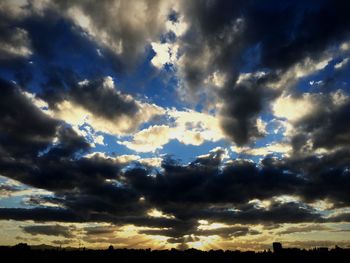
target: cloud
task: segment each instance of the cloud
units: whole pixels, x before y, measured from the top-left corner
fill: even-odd
[[[143,102],[136,100],[131,95],[122,94],[115,86],[113,79],[108,76],[103,78],[99,78],[91,81],[87,80],[81,81],[77,83],[70,83],[71,86],[69,92],[64,92],[61,90],[54,91],[50,90],[42,97],[47,98],[51,106],[47,113],[56,118],[78,127],[88,123],[94,130],[114,135],[124,135],[135,131],[142,124],[151,120],[158,115],[162,115],[165,110],[157,105]]]
[[[72,230],[75,228],[69,227],[64,226],[57,224],[54,225],[38,225],[24,226],[22,227],[23,231],[32,235],[39,235],[58,236],[62,236],[66,238],[71,238],[75,236],[72,234]]]
[[[348,39],[347,26],[350,22],[345,13],[334,11],[345,8],[349,5],[344,1],[333,3],[326,1],[314,7],[308,8],[300,3],[288,2],[278,5],[272,14],[260,3],[241,2],[229,3],[223,3],[219,1],[197,2],[180,6],[180,11],[184,13],[185,21],[188,26],[187,33],[177,42],[180,46],[181,55],[177,64],[184,94],[206,94],[210,99],[212,105],[220,105],[219,109],[222,126],[226,134],[236,143],[241,146],[253,141],[263,135],[257,131],[256,120],[262,112],[268,110],[270,103],[280,95],[282,90],[290,89],[302,78],[326,67],[334,54],[330,54],[330,49],[334,41],[343,41]],[[205,79],[216,74],[227,77],[219,90],[215,91]],[[257,76],[253,74],[244,82],[239,81],[242,68],[244,73],[248,69],[251,73],[264,71],[266,76]],[[324,17],[328,18],[331,23],[325,24]],[[324,25],[325,31],[319,29],[319,25]]]
[[[291,132],[292,136],[292,142],[294,150],[299,151],[303,148],[303,151],[307,151],[321,149],[327,149],[329,150],[343,147],[349,144],[348,136],[349,128],[345,119],[350,108],[349,100],[347,94],[338,90],[338,91],[327,94],[305,95],[303,96],[312,98],[312,105],[309,109],[305,106],[305,113],[294,121],[293,128]]]
[[[153,157],[143,158],[138,155],[131,154],[129,155],[121,155],[110,157],[112,156],[108,156],[104,153],[98,152],[93,152],[88,154],[84,157],[91,158],[95,156],[102,158],[111,159],[115,161],[117,163],[123,165],[127,165],[131,163],[139,163],[145,166],[156,167],[160,167],[163,160],[163,158],[159,157]]]
[[[168,65],[176,63],[178,51],[178,47],[176,44],[170,43],[159,43],[153,42],[151,44],[153,51],[157,54],[152,58],[151,62],[154,66],[160,69],[164,66],[168,64]]]
[[[27,31],[20,27],[12,27],[12,24],[16,23],[21,20],[27,16],[26,12],[20,5],[12,3],[9,1],[3,1],[0,5],[0,13],[2,20],[0,23],[0,61],[5,60],[8,64],[10,60],[22,58],[26,58],[32,55],[31,43],[30,38]]]
[[[146,152],[153,151],[159,148],[162,148],[163,145],[169,142],[170,138],[170,133],[171,129],[169,126],[163,125],[157,125],[150,127],[141,131],[137,133],[133,136],[133,140],[132,142],[124,141],[118,141],[118,143],[122,144],[133,150],[140,152]]]
[[[2,89],[2,93],[0,106],[0,110],[4,113],[0,118],[0,130],[3,135],[0,140],[2,156],[3,159],[13,157],[24,157],[28,156],[32,157],[37,155],[38,151],[43,150],[51,143],[56,134],[56,129],[59,124],[57,120],[51,118],[43,113],[31,103],[21,91],[19,88],[3,80],[0,80],[0,85]],[[30,122],[26,121],[30,119]]]
[[[1,120],[1,132],[6,135],[0,142],[3,153],[0,162],[1,174],[31,186],[52,191],[54,196],[41,198],[43,204],[49,202],[58,206],[28,209],[18,208],[0,208],[0,219],[69,222],[105,222],[164,228],[168,228],[163,230],[149,230],[148,234],[160,234],[171,237],[178,237],[195,232],[200,220],[230,224],[269,224],[348,220],[346,217],[325,218],[318,210],[307,204],[320,200],[326,200],[336,206],[348,206],[349,173],[346,166],[339,166],[342,161],[346,163],[348,152],[343,150],[327,154],[320,158],[300,157],[285,158],[280,160],[269,157],[264,158],[259,166],[248,160],[232,160],[223,164],[226,153],[221,149],[216,149],[186,165],[182,165],[168,158],[162,162],[162,170],[156,173],[147,166],[139,165],[124,169],[121,159],[95,154],[88,157],[89,144],[73,130],[47,115],[34,105],[35,100],[10,83],[2,81],[3,92],[1,110],[7,114]],[[178,115],[178,126],[204,126],[205,118],[200,114],[199,120],[189,118],[188,113],[174,112],[174,116]],[[298,195],[299,201],[282,201],[274,198],[284,195]],[[147,215],[152,208],[172,217],[155,217]],[[269,201],[269,205],[260,208],[250,201],[256,199]],[[348,104],[338,103],[335,109],[340,110]],[[128,160],[136,159],[142,164],[142,159],[132,158]],[[21,118],[31,119],[29,123]]]
[[[350,58],[346,58],[344,59],[340,62],[334,65],[334,68],[338,70],[347,65],[350,59]]]
[[[277,153],[288,154],[292,149],[292,148],[289,143],[281,142],[275,142],[277,143],[272,143],[262,147],[256,147],[252,148],[246,147],[242,147],[232,146],[231,149],[232,151],[237,153],[238,154],[244,154],[256,156],[265,156],[271,154]]]
[[[134,134],[131,141],[122,141],[120,140],[117,142],[129,148],[138,152],[151,152],[161,148],[171,140],[177,140],[183,144],[190,145],[195,145],[197,146],[202,144],[206,141],[218,141],[225,138],[222,131],[218,120],[213,115],[190,110],[181,111],[173,109],[166,110],[164,115],[168,117],[166,124],[151,126]]]
[[[334,79],[342,75],[347,62],[349,17],[347,13],[349,4],[344,1],[328,2],[307,5],[288,1],[274,5],[273,12],[262,3],[248,1],[200,1],[181,3],[139,0],[135,1],[107,1],[97,4],[87,1],[54,1],[28,4],[26,8],[4,2],[0,6],[3,19],[0,23],[0,63],[6,67],[2,75],[14,81],[0,80],[0,174],[38,191],[20,205],[30,204],[32,208],[0,208],[0,220],[33,220],[42,223],[23,227],[24,232],[34,235],[59,235],[71,239],[74,229],[55,222],[89,223],[96,222],[111,224],[111,228],[84,228],[85,242],[130,242],[127,238],[112,235],[122,226],[131,225],[140,236],[161,236],[162,240],[185,246],[185,242],[201,242],[203,236],[216,236],[224,239],[254,236],[260,233],[258,225],[269,227],[281,224],[318,223],[312,226],[294,225],[281,230],[280,234],[328,230],[322,223],[349,222],[350,189],[349,160],[350,127],[348,121],[350,102],[344,83],[333,83],[340,86],[335,90],[329,83],[333,80],[322,80],[322,84],[306,93],[304,84],[320,77],[312,74],[332,72]],[[183,106],[182,102],[168,103],[165,98],[162,107],[125,92],[130,78],[133,87],[147,87],[147,95],[159,87],[148,88],[162,78],[164,74],[175,74],[178,95],[186,95],[195,109],[166,108],[174,105]],[[183,144],[199,146],[207,142],[221,142],[225,148],[216,148],[186,164],[168,157],[141,153],[159,150],[172,140],[176,140]],[[141,154],[122,154],[107,155],[109,145],[104,145],[109,135],[115,136],[114,140]],[[269,118],[284,125],[285,133],[268,134]],[[0,184],[1,194],[24,194],[16,185]],[[228,147],[239,155],[259,156],[259,161],[229,157]],[[151,80],[150,85],[139,80],[145,73]],[[247,147],[266,135],[264,141],[256,143],[257,147]],[[121,89],[112,76],[120,78]],[[93,152],[92,146],[97,144],[99,152]],[[208,228],[203,228],[202,221],[208,221]],[[164,68],[163,72],[154,69],[150,63],[157,68]],[[154,94],[154,101],[163,101]]]
[[[17,208],[0,208],[0,215],[1,219],[25,220],[32,220],[40,222],[54,221],[59,222],[80,222],[83,220],[78,218],[75,214],[69,211],[61,209],[51,208],[35,208],[31,209]]]
[[[0,186],[0,196],[8,196],[13,195],[11,194],[19,191],[21,190],[18,187],[10,185],[8,185],[1,183]]]
[[[303,93],[300,97],[294,97],[291,95],[281,96],[274,102],[273,107],[273,112],[275,116],[281,118],[285,118],[290,121],[293,122],[297,121],[298,119],[302,119],[303,117],[308,115],[319,110],[318,106],[319,102],[322,98],[322,95],[320,94]]]
[[[121,57],[123,62],[127,64],[138,59],[138,56],[143,55],[145,48],[152,40],[156,40],[165,30],[166,21],[171,9],[171,2],[156,1],[148,2],[150,1],[139,0],[133,3],[122,1],[107,1],[103,3],[96,4],[92,2],[78,1],[73,3],[66,1],[55,1],[49,4],[49,8],[62,11],[65,15],[69,19],[83,30],[94,40],[101,45],[108,48]]]
[[[187,24],[183,21],[184,17],[181,17],[177,14],[175,19],[166,21],[165,26],[168,32],[167,33],[169,36],[165,42],[152,42],[151,45],[152,48],[155,53],[154,57],[151,59],[151,63],[157,68],[161,69],[167,65],[177,65],[180,54],[179,51],[179,45],[177,42],[180,37],[186,32],[187,28]]]
[[[111,226],[95,226],[85,227],[84,230],[87,236],[88,235],[101,235],[113,233],[117,230],[116,228],[110,225]]]
[[[296,233],[304,233],[316,231],[325,231],[334,230],[331,228],[326,226],[320,225],[308,225],[304,226],[295,226],[286,228],[285,230],[279,231],[276,233],[279,235],[291,234]]]
[[[93,114],[100,116],[108,120],[112,120],[121,115],[134,115],[137,110],[137,106],[135,102],[131,96],[127,96],[120,93],[115,87],[113,79],[109,76],[93,81],[86,81],[80,82],[76,85],[73,86],[70,92],[70,96],[74,102],[81,105]]]
[[[162,235],[172,237],[180,237],[187,234],[216,235],[254,235],[255,231],[236,230],[196,231],[200,220],[206,220],[210,222],[219,222],[230,225],[239,224],[263,224],[267,225],[285,223],[329,222],[348,221],[347,217],[342,215],[327,218],[320,211],[307,204],[320,200],[327,200],[335,205],[348,206],[348,190],[349,182],[346,169],[326,172],[325,166],[334,164],[330,156],[317,160],[308,158],[302,159],[279,160],[266,158],[262,162],[262,167],[258,168],[254,163],[240,160],[228,162],[225,166],[222,163],[224,151],[216,150],[186,165],[182,165],[170,160],[163,161],[161,173],[149,175],[151,171],[141,166],[126,169],[124,173],[114,173],[118,164],[100,156],[95,156],[75,162],[79,170],[73,170],[64,162],[59,162],[60,168],[49,168],[51,180],[45,181],[41,178],[39,183],[32,179],[20,178],[30,184],[53,190],[57,194],[50,200],[66,208],[44,208],[22,209],[6,208],[0,209],[0,219],[70,222],[108,222],[116,224],[132,224],[138,226],[147,226],[167,229],[139,231],[140,233],[152,235]],[[268,201],[263,207],[251,201],[255,199]],[[297,199],[276,198],[284,195],[298,196]],[[56,172],[61,175],[51,184]],[[320,173],[315,172],[316,167],[320,169]],[[151,210],[160,212],[149,214]],[[44,168],[43,163],[38,163]],[[73,189],[79,189],[78,193]]]
[[[29,57],[32,53],[32,52],[30,48],[30,41],[28,36],[28,32],[23,29],[19,28],[15,28],[11,33],[7,33],[6,32],[7,36],[5,40],[4,33],[2,33],[2,38],[0,44],[0,59],[7,59],[15,57]]]

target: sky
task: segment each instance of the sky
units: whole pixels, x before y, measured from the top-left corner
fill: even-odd
[[[1,0],[0,9],[0,246],[21,243],[96,248],[105,248],[112,244],[115,248],[264,250],[270,248],[272,242],[282,242],[284,246],[304,248],[319,246],[333,246],[350,247],[350,74],[350,2],[343,0],[278,1],[161,0],[73,0]]]

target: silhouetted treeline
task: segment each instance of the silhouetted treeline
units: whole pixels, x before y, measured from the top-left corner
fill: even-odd
[[[12,247],[8,247],[4,246],[0,247],[0,257],[2,262],[58,262],[62,263],[75,262],[97,262],[101,263],[108,262],[116,262],[120,263],[127,262],[154,263],[159,262],[170,263],[174,262],[178,263],[191,262],[195,263],[198,262],[213,262],[217,263],[222,262],[296,262],[347,262],[350,258],[350,249],[342,249],[338,247],[330,250],[326,248],[307,250],[302,250],[294,248],[290,249],[282,249],[277,252],[266,251],[262,252],[244,251],[217,250],[203,251],[194,249],[190,249],[182,251],[174,249],[168,250],[132,249],[113,249],[112,246],[105,250],[77,249],[68,250],[59,248],[53,249],[32,249],[26,244],[22,243]]]

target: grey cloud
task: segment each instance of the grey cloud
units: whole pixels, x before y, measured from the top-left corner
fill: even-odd
[[[270,90],[267,84],[278,81],[281,76],[299,62],[306,58],[318,59],[327,48],[331,47],[334,42],[347,40],[349,36],[348,28],[350,21],[345,11],[349,7],[347,1],[325,1],[316,4],[304,5],[298,1],[268,1],[275,8],[273,13],[264,4],[257,1],[237,1],[233,2],[211,1],[194,1],[181,7],[190,26],[187,33],[181,40],[183,58],[181,61],[180,74],[184,79],[185,87],[195,92],[202,91],[205,86],[205,79],[216,72],[227,76],[226,82],[218,93],[219,99],[224,104],[221,116],[223,129],[232,139],[236,143],[240,145],[248,143],[262,135],[257,132],[256,120],[259,116],[280,93],[285,87],[281,87],[279,92]],[[244,85],[237,82],[238,76],[247,66],[252,72],[265,71],[268,77],[261,81],[257,81]],[[247,59],[250,53],[251,58]]]
[[[116,231],[115,227],[111,225],[112,226],[103,226],[89,227],[85,227],[84,230],[87,236],[88,235],[92,235],[109,234],[114,233],[114,231]]]
[[[176,238],[197,232],[198,220],[202,219],[229,224],[259,224],[270,225],[283,223],[326,222],[348,219],[332,218],[325,218],[316,210],[304,203],[298,202],[281,203],[273,200],[274,197],[282,195],[296,195],[308,203],[320,200],[330,200],[336,205],[348,205],[348,178],[346,170],[328,170],[346,157],[346,153],[335,156],[328,155],[322,158],[287,159],[279,160],[272,158],[265,158],[259,167],[248,161],[233,161],[222,167],[220,150],[198,159],[187,165],[181,165],[171,160],[166,160],[163,164],[163,172],[149,177],[150,170],[141,166],[128,169],[121,174],[118,163],[98,157],[87,159],[71,160],[69,156],[83,148],[74,142],[77,138],[68,135],[62,136],[63,146],[59,144],[36,161],[37,169],[26,171],[34,176],[26,176],[16,173],[16,179],[27,184],[54,191],[55,197],[46,200],[67,208],[63,209],[36,208],[32,209],[0,209],[0,218],[5,219],[74,222],[108,222],[116,224],[131,224],[142,226],[168,228],[161,230],[144,230],[139,233],[154,235],[163,235]],[[156,208],[175,217],[173,218],[155,218],[147,216],[147,210]],[[270,200],[270,207],[262,208],[248,202],[253,199]],[[232,229],[226,235],[255,234],[245,229]],[[5,170],[7,176],[11,176],[10,172]],[[109,183],[104,179],[113,179]],[[225,235],[224,231],[216,234]],[[119,182],[119,186],[112,183]]]
[[[249,229],[248,227],[234,226],[233,227],[229,227],[213,229],[209,230],[199,230],[195,233],[198,235],[207,236],[213,235],[217,235],[226,238],[235,237],[244,236],[252,234],[255,235],[255,234],[259,234],[260,232],[253,230]]]
[[[26,30],[18,26],[12,26],[25,17],[25,12],[19,8],[12,6],[9,1],[3,1],[0,4],[0,15],[2,18],[0,24],[0,61],[1,65],[4,61],[8,64],[14,63],[10,60],[17,60],[29,57],[32,54],[30,38]]]
[[[1,185],[0,183],[0,196],[7,195],[11,195],[13,193],[22,190],[19,187],[11,185],[7,185],[2,183]]]
[[[72,227],[68,227],[57,224],[53,225],[36,225],[26,226],[22,226],[23,231],[32,235],[39,235],[58,236],[62,236],[66,238],[71,238],[75,236],[72,232],[73,228]]]
[[[315,106],[315,110],[311,112],[303,118],[297,122],[294,126],[296,130],[294,136],[292,139],[293,145],[296,152],[300,151],[303,145],[305,145],[307,140],[311,141],[313,150],[320,148],[324,148],[331,149],[348,146],[350,143],[350,126],[347,120],[350,113],[350,101],[345,101],[339,105],[339,104],[333,101],[330,96],[323,95],[323,99],[319,100]]]
[[[295,233],[304,233],[316,231],[330,231],[334,229],[332,228],[321,225],[308,225],[306,226],[300,226],[288,227],[287,229],[280,231],[277,232],[278,235],[292,234]]]
[[[134,100],[130,100],[121,94],[117,92],[114,87],[108,87],[104,79],[98,79],[92,81],[85,85],[76,85],[72,88],[71,92],[71,96],[75,102],[84,106],[85,108],[98,116],[102,116],[108,119],[115,119],[124,115],[132,117],[137,111],[138,107]]]
[[[79,26],[80,26],[95,40],[103,46],[106,46],[122,58],[123,63],[128,64],[137,60],[138,56],[143,55],[146,47],[152,39],[156,41],[164,30],[164,25],[170,10],[170,3],[162,1],[148,1],[140,0],[132,2],[128,1],[118,1],[110,0],[97,2],[91,1],[60,1],[54,1],[48,8],[58,9],[62,11]],[[84,17],[93,22],[86,26],[80,21]]]

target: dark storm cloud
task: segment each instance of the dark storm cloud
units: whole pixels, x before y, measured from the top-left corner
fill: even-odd
[[[220,221],[220,218],[225,219],[229,222],[235,223],[243,222],[246,224],[262,224],[285,223],[290,223],[313,222],[320,222],[324,221],[318,211],[306,205],[299,203],[294,202],[284,203],[277,202],[273,202],[268,209],[262,209],[251,207],[246,209],[241,212],[233,213],[232,216],[229,213],[221,215],[214,215],[214,219],[218,218]]]
[[[120,167],[110,159],[102,159],[97,157],[76,159],[76,155],[86,153],[89,149],[88,143],[81,137],[76,134],[71,128],[48,116],[35,106],[31,102],[18,87],[8,82],[1,80],[0,83],[2,91],[0,109],[2,113],[0,117],[0,143],[1,157],[0,168],[2,173],[7,176],[36,187],[42,187],[46,189],[60,189],[60,190],[72,188],[80,181],[79,177],[83,175],[87,177],[92,176],[97,180],[103,180],[97,178],[111,178],[115,177]],[[56,137],[56,143],[52,142]],[[88,184],[88,180],[84,183]]]
[[[42,91],[39,95],[46,101],[47,101],[51,108],[55,109],[58,103],[62,102],[64,100],[70,101],[85,108],[96,116],[104,118],[108,120],[113,120],[117,121],[117,119],[125,116],[132,117],[138,112],[139,107],[133,98],[127,96],[118,91],[110,77],[97,77],[91,80],[81,81],[78,75],[71,70],[57,67],[50,67],[47,73],[48,78],[46,82],[42,87]]]
[[[323,200],[349,205],[349,174],[344,169],[342,173],[335,173],[331,169],[328,174],[316,172],[321,162],[332,165],[331,157],[321,159],[318,163],[314,160],[288,160],[265,159],[259,169],[253,162],[238,161],[227,164],[221,170],[220,154],[212,154],[202,157],[188,165],[181,165],[169,160],[163,164],[164,172],[155,176],[149,176],[148,168],[130,168],[122,176],[106,177],[106,174],[115,174],[103,170],[88,168],[75,160],[76,170],[66,167],[59,161],[56,170],[61,176],[45,181],[44,177],[50,178],[51,173],[41,177],[40,187],[54,191],[57,195],[50,200],[66,209],[39,208],[31,209],[0,209],[0,219],[76,222],[108,222],[119,225],[132,224],[137,226],[160,227],[166,229],[158,230],[141,230],[140,233],[152,235],[162,235],[175,238],[190,234],[205,235],[251,235],[256,233],[252,230],[230,228],[216,232],[198,231],[198,220],[207,220],[211,222],[221,222],[229,225],[244,224],[257,224],[270,225],[284,223],[320,222],[335,222],[348,220],[346,216],[326,218],[317,210],[302,202],[283,202],[272,199],[280,195],[296,195],[308,202]],[[147,212],[154,207],[174,217],[158,218],[148,216]],[[257,204],[248,202],[254,199],[270,200],[271,204],[267,207],[261,207]],[[114,178],[118,184],[106,182],[104,178]],[[98,160],[86,160],[90,165]],[[55,169],[43,167],[56,174]],[[72,184],[67,186],[67,177]],[[34,181],[33,185],[39,184]]]
[[[39,235],[58,236],[62,236],[66,238],[70,238],[74,237],[74,236],[71,231],[73,230],[72,227],[64,226],[57,224],[53,225],[38,225],[22,226],[23,231],[32,235]]]
[[[8,220],[10,219],[23,221],[24,220],[31,220],[39,222],[51,221],[62,222],[83,222],[84,220],[72,212],[64,209],[48,208],[34,208],[30,209],[20,208],[0,208],[0,218]]]
[[[37,108],[25,96],[18,87],[4,80],[0,79],[1,94],[0,101],[0,110],[2,114],[0,116],[0,130],[1,134],[0,141],[1,146],[0,150],[3,154],[0,156],[5,159],[7,154],[13,157],[20,157],[24,158],[29,157],[33,157],[37,155],[39,151],[43,150],[51,143],[56,131],[58,125],[58,121],[51,118],[44,114]]]
[[[4,90],[2,108],[8,114],[2,120],[2,137],[23,136],[18,130],[27,131],[24,142],[30,146],[26,147],[16,145],[17,137],[13,141],[9,148],[9,140],[0,140],[4,154],[1,160],[1,174],[32,186],[52,191],[56,196],[49,198],[43,196],[43,202],[48,201],[65,208],[58,209],[48,208],[21,209],[7,208],[0,209],[0,219],[70,222],[109,222],[115,224],[133,224],[138,226],[161,227],[165,230],[144,230],[139,233],[155,235],[159,234],[175,238],[197,232],[198,220],[205,219],[211,222],[221,222],[229,224],[268,224],[310,222],[324,222],[325,220],[319,212],[305,204],[272,202],[268,209],[262,208],[248,202],[254,199],[267,200],[280,195],[297,195],[309,202],[326,199],[345,205],[349,204],[349,176],[345,166],[336,170],[327,168],[335,165],[347,155],[336,157],[326,156],[321,159],[304,159],[280,160],[269,158],[263,160],[260,167],[250,161],[238,160],[222,165],[223,151],[219,150],[198,158],[188,165],[182,165],[170,159],[166,160],[162,165],[163,171],[153,176],[148,168],[140,166],[121,171],[121,166],[111,159],[94,156],[90,158],[78,158],[89,149],[85,141],[71,129],[50,118],[35,107],[19,88],[3,81]],[[167,214],[171,214],[174,218],[156,218],[148,216],[146,212],[155,207]],[[17,123],[18,108],[12,105],[23,105],[27,118],[33,120],[32,124],[25,121]],[[234,236],[255,233],[244,229],[232,229],[226,234]],[[57,137],[57,144],[52,144],[53,137]],[[38,137],[41,144],[35,148]],[[321,162],[324,168],[317,172]],[[22,150],[20,157],[17,148]]]
[[[2,175],[12,178],[28,185],[53,191],[58,195],[51,200],[72,209],[75,213],[57,210],[57,220],[59,221],[60,212],[64,212],[65,217],[70,215],[74,218],[82,218],[91,214],[109,211],[117,211],[113,216],[131,214],[147,209],[138,203],[140,195],[131,188],[125,187],[117,187],[105,181],[107,179],[117,179],[121,166],[111,159],[107,159],[96,156],[89,158],[78,158],[89,150],[89,146],[82,137],[78,136],[72,129],[45,114],[35,107],[19,88],[5,81],[1,82],[2,93],[0,106],[3,113],[0,120],[0,130],[1,134],[0,141],[1,150],[0,169]],[[32,211],[26,211],[14,210],[14,217],[25,218],[32,215],[34,219],[39,211],[39,217],[46,215],[44,210]],[[120,220],[109,216],[104,220]],[[47,218],[55,218],[54,213]],[[52,143],[55,137],[57,142]],[[97,220],[103,220],[99,216]]]
[[[122,115],[133,116],[137,112],[138,108],[137,104],[132,100],[126,98],[122,95],[116,91],[114,87],[108,87],[104,79],[97,79],[85,85],[76,85],[72,89],[70,94],[75,102],[80,104],[90,111],[98,116],[102,116],[108,119],[114,119]]]
[[[222,90],[221,95],[225,103],[222,112],[221,125],[224,130],[233,140],[238,145],[242,145],[250,141],[255,138],[264,137],[264,132],[259,130],[256,122],[258,114],[263,110],[267,102],[278,95],[279,92],[264,87],[268,82],[269,78],[265,77],[257,79],[253,77],[239,84],[236,83],[232,88]]]
[[[331,149],[349,146],[350,142],[350,125],[347,117],[350,115],[350,102],[349,100],[339,103],[334,102],[331,98],[325,96],[316,103],[316,109],[308,114],[294,125],[296,131],[292,139],[293,147],[296,152],[306,150],[303,147],[309,139],[312,143],[312,149],[308,150],[315,150],[319,148],[324,148]]]
[[[350,187],[350,175],[349,171],[350,161],[350,152],[346,149],[340,149],[321,156],[310,155],[298,157],[294,157],[277,162],[272,161],[269,165],[276,166],[284,170],[297,174],[302,174],[306,180],[304,184],[297,188],[295,193],[308,202],[311,202],[317,200],[328,200],[335,206],[349,206],[350,202],[350,196],[347,189]]]
[[[201,202],[218,203],[226,202],[231,203],[243,203],[255,198],[262,199],[281,194],[291,194],[295,192],[296,187],[302,185],[304,180],[292,174],[284,174],[282,169],[266,166],[259,168],[253,162],[247,161],[235,161],[225,166],[221,171],[220,163],[216,159],[216,155],[212,154],[207,157],[196,160],[186,166],[171,162],[167,162],[163,163],[164,172],[154,177],[148,176],[147,170],[137,169],[126,171],[125,176],[132,186],[141,193],[150,198],[151,202],[191,202],[200,204]],[[249,187],[250,191],[246,191],[242,186]],[[180,190],[181,195],[177,194]]]
[[[306,58],[318,59],[327,48],[337,43],[348,39],[350,20],[345,10],[349,9],[349,3],[345,1],[312,1],[306,4],[302,1],[270,1],[262,3],[258,1],[194,1],[183,6],[186,18],[190,26],[189,30],[182,40],[183,64],[181,68],[186,87],[192,90],[199,91],[204,85],[204,80],[215,72],[223,73],[228,77],[224,86],[218,93],[219,97],[224,103],[222,113],[222,126],[224,130],[237,144],[242,145],[260,136],[256,124],[256,120],[259,115],[278,94],[266,87],[268,83],[278,81],[284,72],[288,71],[292,66]],[[262,70],[267,72],[268,80],[261,81],[244,84],[237,82],[238,74],[248,70],[257,71]]]

